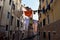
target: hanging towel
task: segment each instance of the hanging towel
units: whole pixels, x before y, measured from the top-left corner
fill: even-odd
[[[30,17],[32,15],[32,11],[24,11],[25,15],[26,16]]]
[[[34,12],[36,13],[33,13],[33,20],[37,20],[38,22],[39,18],[38,20],[39,16],[38,18],[38,12]]]

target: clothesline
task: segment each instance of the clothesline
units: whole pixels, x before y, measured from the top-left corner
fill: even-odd
[[[31,10],[34,11],[43,11],[41,10]],[[24,10],[19,10],[22,11]]]
[[[43,12],[44,13],[48,11],[44,9],[42,10],[31,10],[34,12],[39,12],[37,13]]]

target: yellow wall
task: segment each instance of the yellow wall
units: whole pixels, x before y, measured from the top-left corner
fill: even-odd
[[[52,10],[53,8],[53,13],[51,10],[50,15],[50,19],[51,21],[49,22],[60,20],[59,16],[60,18],[60,5],[57,4],[60,4],[60,0],[57,0],[53,5]],[[54,20],[53,18],[54,16]]]
[[[55,1],[57,0],[53,0],[53,3],[51,5],[51,10],[49,12],[48,10],[49,18],[50,23],[52,23],[58,20],[60,20],[60,5],[57,4],[60,4],[60,0]],[[46,20],[46,24],[48,24],[47,15],[46,18],[44,14],[43,18],[42,16],[40,21],[43,21],[44,17]],[[44,5],[46,9],[46,0],[43,2],[45,3],[41,3],[41,8],[42,6],[41,10],[42,9]],[[50,2],[50,0],[48,0],[48,5]],[[53,8],[53,12],[52,10]],[[39,9],[40,9],[40,8],[39,7]]]
[[[45,6],[46,8],[46,0],[44,0],[44,2],[41,1],[41,9]]]

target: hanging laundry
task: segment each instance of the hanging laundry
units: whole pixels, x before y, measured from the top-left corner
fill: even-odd
[[[37,20],[38,21],[39,20],[38,13],[39,12],[35,12],[31,15],[33,15],[33,20]]]
[[[54,0],[50,0],[50,5],[53,1]]]
[[[42,13],[42,10],[37,10],[38,12],[39,15],[41,11]]]
[[[50,5],[51,4],[47,5],[47,9],[50,10]]]
[[[25,16],[31,17],[30,16],[32,15],[32,10],[28,11],[23,11],[25,12]]]
[[[12,6],[13,10],[15,10],[15,6],[14,2],[12,2]]]
[[[46,23],[44,18],[43,20],[43,24],[45,27],[45,23]]]
[[[48,9],[49,11],[50,9],[50,4],[47,0],[46,2],[47,8],[46,9],[46,13]]]
[[[32,10],[31,9],[26,7],[22,7],[23,12],[24,16],[28,18],[29,16],[30,18],[32,14]]]
[[[27,31],[28,31],[29,24],[30,20],[30,16],[32,15],[32,10],[30,8],[26,7],[22,7],[23,13],[23,17],[24,21],[23,26],[24,24],[23,29]]]

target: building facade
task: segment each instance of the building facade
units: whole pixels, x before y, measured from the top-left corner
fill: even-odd
[[[46,25],[47,25],[59,20],[60,20],[59,16],[60,16],[59,12],[60,14],[59,10],[59,6],[54,5],[57,4],[56,1],[57,0],[40,0],[40,3],[39,10],[43,10],[39,13],[41,13],[41,17],[40,20],[41,18],[40,22],[42,22],[42,27],[44,23]]]
[[[59,8],[60,5],[59,4],[60,4],[60,0],[53,0],[53,2],[52,3],[50,3],[50,0],[47,1],[49,6],[50,5],[50,9],[49,10],[47,10],[47,12],[44,13],[45,16],[46,16],[40,23],[41,25],[43,25],[43,27],[39,26],[40,27],[40,40],[59,40],[60,39],[60,31],[59,31],[59,28],[60,28],[59,24],[60,24],[60,18],[59,17],[60,17],[60,12],[59,12],[60,8]],[[41,6],[38,8],[41,9]],[[43,18],[44,16],[39,19]],[[43,20],[46,22],[43,22]],[[43,25],[43,23],[46,25]],[[45,5],[45,6],[47,6]],[[45,20],[44,19],[45,19]]]
[[[1,24],[0,25],[2,25],[6,27],[6,28],[9,27],[8,29],[12,30],[16,30],[14,29],[21,24],[19,24],[20,18],[20,12],[21,4],[21,0],[3,0],[3,9],[1,15]]]

